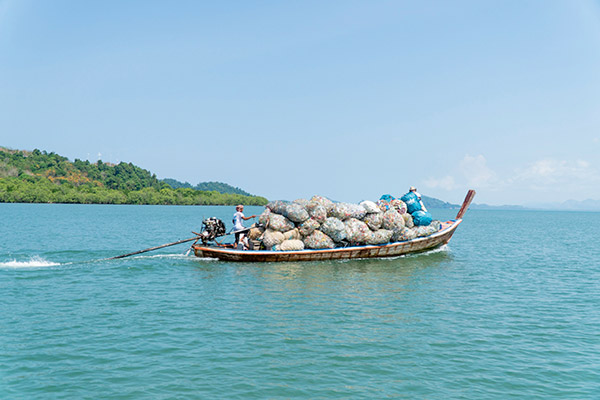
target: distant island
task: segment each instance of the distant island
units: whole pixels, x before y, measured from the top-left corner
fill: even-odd
[[[448,203],[441,200],[424,195],[421,195],[422,200],[424,204],[425,204],[427,208],[442,209],[459,209],[460,205]]]
[[[187,182],[181,182],[177,180],[169,178],[167,178],[160,181],[166,183],[174,189],[187,188],[196,190],[201,191],[216,191],[220,193],[233,194],[237,194],[245,196],[252,196],[251,194],[237,187],[234,187],[228,184],[220,182],[202,182],[194,186]]]
[[[204,182],[193,187],[188,183],[182,183],[172,179],[159,180],[156,175],[131,163],[122,162],[118,164],[105,163],[99,160],[95,163],[76,159],[72,162],[67,158],[51,152],[36,150],[31,151],[13,150],[0,146],[0,203],[68,203],[91,204],[137,204],[160,205],[265,205],[268,201],[265,197],[251,195],[240,189],[221,182]]]

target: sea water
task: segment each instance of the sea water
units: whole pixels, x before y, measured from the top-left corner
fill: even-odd
[[[188,238],[200,229],[202,218],[217,216],[231,226],[232,207],[135,206],[0,204],[0,398],[5,399],[291,399],[407,398],[430,399],[595,399],[600,398],[600,213],[469,210],[449,245],[433,252],[390,259],[292,263],[228,263],[186,256],[189,243],[117,260],[102,259]],[[453,219],[456,210],[431,210],[436,219]],[[246,215],[259,214],[262,208],[246,207]]]

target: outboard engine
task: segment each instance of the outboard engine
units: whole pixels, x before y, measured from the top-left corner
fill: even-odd
[[[202,223],[203,229],[200,235],[201,241],[205,244],[210,241],[213,241],[217,237],[222,236],[226,234],[226,229],[225,225],[223,221],[215,217],[211,217],[206,219]]]

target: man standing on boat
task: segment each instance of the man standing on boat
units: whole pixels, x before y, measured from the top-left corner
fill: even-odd
[[[235,246],[237,247],[240,239],[240,235],[243,233],[237,232],[245,229],[243,221],[251,219],[256,217],[256,214],[249,217],[245,217],[243,213],[244,206],[240,204],[240,205],[236,206],[236,212],[233,216],[233,226],[234,224],[233,230],[236,231],[235,236]]]

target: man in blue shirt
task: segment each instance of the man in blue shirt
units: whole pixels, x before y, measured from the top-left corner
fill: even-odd
[[[421,195],[416,191],[416,188],[411,186],[408,193],[402,196],[401,200],[404,201],[407,206],[407,211],[412,216],[414,225],[418,226],[423,225],[429,225],[432,220],[432,215],[428,212],[421,199]]]
[[[418,193],[416,188],[413,186],[412,185],[409,189],[409,193],[412,192],[416,195],[421,206],[421,210],[425,212],[427,212],[427,210],[425,206],[422,201],[420,193]]]

